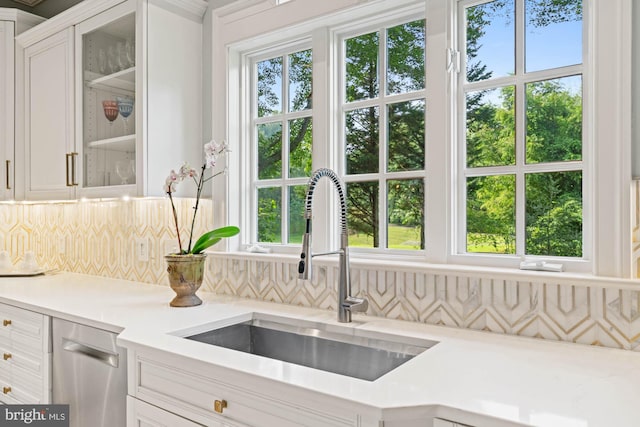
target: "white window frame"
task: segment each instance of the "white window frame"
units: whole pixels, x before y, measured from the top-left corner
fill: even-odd
[[[337,72],[328,66],[335,54],[336,46],[331,42],[333,29],[374,15],[387,13],[390,6],[386,0],[376,0],[355,4],[346,0],[336,0],[331,3],[318,2],[304,6],[298,2],[290,2],[283,6],[296,11],[296,15],[270,21],[261,15],[261,10],[272,11],[266,6],[245,11],[241,8],[214,10],[211,17],[212,56],[211,60],[212,80],[211,136],[216,139],[229,141],[233,151],[228,158],[229,174],[214,183],[214,225],[239,224],[244,231],[249,223],[251,211],[239,194],[247,194],[249,178],[242,166],[250,161],[246,148],[242,146],[248,131],[247,114],[239,101],[250,82],[242,69],[242,55],[247,51],[313,35],[314,63],[314,114],[322,110],[321,120],[314,116],[314,141],[332,137],[338,139],[336,123],[340,114],[332,105]],[[587,233],[591,233],[591,259],[575,270],[569,264],[567,271],[580,271],[600,276],[631,277],[631,209],[629,192],[631,181],[631,66],[632,0],[585,0],[584,22],[587,33],[583,41],[587,50],[583,56],[583,113],[585,128],[583,143],[589,147],[583,159],[585,174],[591,182],[582,197],[591,197],[591,206],[584,205],[583,210],[591,209],[592,221]],[[427,206],[425,222],[427,245],[422,262],[438,264],[457,264],[468,270],[474,266],[518,268],[519,258],[506,263],[503,256],[489,257],[456,254],[456,196],[452,191],[457,188],[456,151],[455,102],[455,75],[446,72],[449,56],[445,50],[456,48],[456,1],[432,0],[421,2],[398,0],[393,9],[424,3],[427,11],[427,79],[426,151],[427,155],[425,198]],[[314,240],[324,239],[323,247],[330,247],[334,228],[331,224],[332,198],[323,208],[316,202],[314,209]],[[314,153],[314,167],[336,167],[336,147],[327,147],[322,153]],[[245,250],[251,243],[242,232],[240,237],[225,241],[228,250]],[[293,247],[287,249],[291,254],[299,254],[299,248]],[[394,258],[400,262],[407,259],[401,255]]]
[[[425,197],[423,209],[427,212],[426,181],[426,140],[425,149],[424,169],[412,171],[400,171],[392,172],[386,171],[388,157],[387,136],[387,107],[392,104],[415,100],[425,100],[425,117],[427,94],[426,83],[427,79],[425,74],[425,89],[397,94],[386,94],[387,51],[386,46],[386,30],[395,26],[425,18],[426,12],[424,6],[420,5],[406,10],[401,9],[383,16],[378,16],[368,22],[362,23],[354,30],[353,24],[332,29],[336,54],[334,62],[338,71],[338,84],[334,87],[337,108],[339,112],[336,118],[339,151],[340,155],[337,161],[337,172],[345,184],[357,182],[378,182],[379,241],[381,246],[377,248],[350,247],[350,253],[368,257],[388,257],[401,256],[405,259],[424,261],[426,250],[403,250],[386,248],[388,220],[388,192],[385,186],[388,180],[417,179],[423,180]],[[363,174],[355,174],[347,175],[344,145],[346,141],[345,113],[377,105],[379,112],[379,147],[378,172]],[[346,83],[345,40],[373,32],[379,32],[379,94],[377,98],[359,100],[346,103]],[[422,234],[426,231],[423,223]],[[424,246],[428,246],[427,240]]]
[[[590,111],[590,91],[584,64],[589,62],[588,31],[589,1],[584,1],[583,18],[583,47],[582,51],[583,63],[574,65],[525,73],[525,23],[524,0],[514,0],[515,8],[515,71],[514,75],[497,77],[475,82],[466,82],[466,31],[465,8],[488,3],[493,0],[459,0],[457,6],[457,40],[460,63],[457,75],[457,157],[456,168],[458,175],[456,193],[456,232],[453,238],[454,246],[451,257],[452,261],[493,266],[511,265],[516,267],[525,256],[525,235],[526,231],[525,216],[525,180],[527,174],[547,172],[569,172],[578,171],[582,173],[582,207],[583,212],[582,257],[567,257],[526,255],[527,260],[551,260],[562,263],[569,270],[587,272],[592,268],[591,263],[593,203],[592,198],[592,174],[591,165],[592,140],[587,123]],[[582,98],[583,102],[582,159],[578,161],[564,161],[529,164],[525,162],[526,113],[525,84],[576,75],[580,75],[583,82]],[[516,127],[515,132],[515,165],[469,168],[466,164],[466,104],[465,97],[467,92],[506,86],[514,87]],[[467,253],[466,182],[468,177],[512,175],[515,179],[515,254]]]
[[[250,73],[251,85],[250,93],[251,99],[250,104],[251,132],[248,136],[251,145],[249,151],[251,166],[250,177],[252,197],[249,206],[253,214],[257,213],[258,203],[258,189],[279,187],[281,195],[281,236],[283,241],[288,238],[289,223],[288,200],[288,187],[296,185],[306,185],[309,177],[301,177],[293,178],[288,176],[289,164],[289,130],[288,121],[308,117],[313,118],[313,108],[294,112],[288,112],[289,96],[288,92],[289,76],[287,60],[288,55],[295,52],[312,49],[311,40],[307,38],[270,49],[260,51],[256,54],[247,53],[245,57],[247,74]],[[258,105],[257,92],[257,62],[283,56],[283,72],[281,100],[283,112],[261,117],[257,116]],[[257,166],[258,160],[258,138],[256,130],[257,125],[279,121],[282,125],[282,140],[281,165],[282,173],[280,178],[266,179],[259,179]],[[258,227],[257,216],[251,225],[251,240],[257,239]],[[287,243],[275,243],[272,245],[291,245]]]

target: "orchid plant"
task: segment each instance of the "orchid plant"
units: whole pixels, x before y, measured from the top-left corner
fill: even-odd
[[[204,145],[205,157],[205,161],[201,168],[200,172],[193,168],[186,162],[181,166],[178,172],[172,169],[164,185],[164,190],[170,199],[179,246],[179,254],[199,254],[209,247],[217,243],[223,238],[232,237],[239,233],[239,228],[234,226],[228,226],[215,229],[203,234],[192,246],[193,231],[202,191],[205,183],[217,176],[226,172],[226,169],[215,173],[212,172],[210,176],[205,177],[207,170],[213,170],[216,165],[218,159],[229,151],[228,146],[224,143],[220,144],[212,141]],[[195,205],[190,229],[187,249],[183,249],[177,214],[172,194],[176,191],[177,184],[185,180],[193,180],[197,188]]]

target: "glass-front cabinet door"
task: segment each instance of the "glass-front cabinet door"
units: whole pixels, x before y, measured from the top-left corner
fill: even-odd
[[[81,109],[76,138],[78,152],[70,155],[81,157],[71,163],[79,165],[75,175],[79,183],[81,194],[90,195],[114,195],[135,194],[136,174],[136,75],[136,31],[135,12],[132,2],[126,2],[78,25],[76,29],[76,44],[77,60],[82,78],[82,87],[79,94],[82,98],[76,105]]]

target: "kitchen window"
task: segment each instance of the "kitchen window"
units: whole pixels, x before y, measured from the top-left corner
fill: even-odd
[[[424,249],[425,115],[425,19],[416,19],[415,14],[404,12],[403,16],[384,20],[379,18],[355,31],[336,29],[323,46],[315,40],[315,49],[336,47],[336,55],[332,58],[339,75],[330,91],[339,94],[334,105],[329,104],[329,97],[319,94],[318,101],[325,108],[317,109],[313,77],[313,50],[302,41],[294,41],[282,48],[259,50],[245,57],[246,71],[252,81],[250,114],[252,126],[248,136],[251,145],[252,241],[279,249],[291,245],[298,251],[304,229],[304,200],[307,183],[312,171],[320,167],[331,167],[345,182],[348,202],[349,244],[354,248],[405,250],[414,252]],[[337,130],[328,147],[327,138],[315,138],[314,122],[328,110],[341,112],[333,123]],[[318,197],[313,204],[328,206],[333,202],[333,192]],[[320,117],[319,122],[328,123],[329,117]],[[330,151],[338,154],[331,158]]]
[[[349,242],[354,256],[495,267],[518,267],[522,257],[555,258],[569,271],[619,275],[628,261],[628,201],[618,196],[626,191],[628,166],[619,160],[629,156],[630,142],[624,130],[626,93],[617,82],[626,81],[626,44],[618,44],[630,30],[615,25],[626,16],[623,1],[610,8],[593,1],[492,0],[428,1],[399,0],[391,10],[387,2],[374,2],[308,20],[291,18],[292,25],[281,29],[273,22],[271,32],[250,34],[246,26],[236,36],[225,33],[230,43],[228,140],[241,142],[237,170],[231,169],[230,188],[242,196],[237,204],[231,203],[229,213],[240,218],[244,249],[257,242],[277,252],[298,253],[303,213],[302,200],[310,171],[326,166],[336,171],[345,182],[349,199]],[[333,191],[318,191],[314,200],[314,246],[318,251],[335,249],[337,238],[337,213]],[[292,105],[298,75],[293,60],[304,52],[309,102]],[[261,23],[259,17],[246,16],[247,22]]]
[[[307,181],[312,171],[313,128],[312,89],[312,52],[310,48],[295,47],[276,54],[272,51],[265,57],[255,56],[251,62],[253,82],[252,101],[252,151],[254,155],[252,175],[253,203],[256,221],[256,242],[264,243],[300,244],[304,230],[304,199]]]
[[[584,242],[590,219],[584,209],[583,199],[589,192],[585,174],[583,131],[583,38],[582,0],[563,1],[561,5],[542,0],[495,0],[486,2],[466,1],[459,3],[460,32],[462,64],[458,79],[459,178],[458,195],[459,228],[458,251],[462,253],[527,256],[582,258],[585,254]]]

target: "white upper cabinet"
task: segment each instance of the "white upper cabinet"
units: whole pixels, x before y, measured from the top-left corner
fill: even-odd
[[[14,108],[15,96],[15,45],[14,38],[16,34],[39,23],[45,19],[24,12],[13,9],[0,8],[0,163],[0,200],[10,200],[14,198],[15,180],[14,176],[15,166],[14,148],[15,136],[14,130],[15,124],[15,112]]]
[[[68,28],[28,47],[24,53],[24,138],[24,183],[28,199],[66,199],[73,197],[76,180],[77,156],[74,147],[74,78],[73,65],[74,49],[73,28]]]
[[[16,197],[28,200],[134,196],[160,196],[165,179],[171,169],[178,169],[184,160],[197,167],[203,160],[202,119],[202,56],[203,50],[202,19],[208,4],[201,0],[186,0],[178,3],[159,0],[87,0],[16,39],[23,50],[24,100],[24,125],[22,135],[24,166]],[[180,196],[188,196],[189,186],[182,186]],[[65,48],[60,45],[62,32],[66,35]],[[67,28],[52,32],[62,26]]]
[[[136,182],[136,104],[135,9],[132,3],[124,3],[76,25],[76,72],[78,76],[77,97],[78,117],[76,130],[78,146],[83,155],[78,172],[79,186],[89,195],[94,192],[104,194],[107,189],[115,195],[126,194],[137,195]]]

